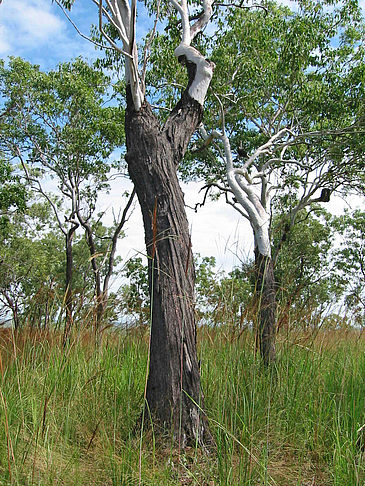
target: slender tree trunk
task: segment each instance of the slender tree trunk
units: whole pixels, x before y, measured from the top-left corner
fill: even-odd
[[[63,342],[65,344],[71,328],[73,323],[73,296],[72,287],[73,265],[73,240],[75,232],[78,226],[74,225],[67,231],[65,239],[66,263],[65,288],[66,288],[65,295],[65,303],[66,319]]]
[[[128,218],[128,211],[130,210],[135,194],[135,189],[133,189],[125,207],[120,220],[111,238],[111,243],[106,273],[104,277],[103,285],[102,287],[100,269],[97,264],[96,258],[97,252],[93,231],[89,223],[84,219],[79,210],[77,213],[78,220],[85,231],[86,239],[88,245],[92,266],[95,284],[96,312],[96,319],[95,328],[98,329],[103,318],[107,306],[109,290],[109,284],[113,271],[114,267],[117,242],[124,225]]]
[[[7,292],[3,292],[3,294],[12,313],[12,317],[15,330],[16,328],[17,330],[20,326],[19,310],[17,301],[16,300],[11,298],[9,294]]]
[[[262,255],[256,247],[255,253],[256,292],[258,305],[258,318],[259,322],[258,329],[258,340],[261,356],[266,367],[275,361],[276,353],[275,349],[276,327],[276,297],[274,271],[273,262],[270,256]]]
[[[15,329],[19,329],[20,325],[18,306],[16,302],[12,310],[13,315],[14,327]]]
[[[152,314],[149,375],[147,386],[146,421],[151,414],[155,424],[173,431],[175,439],[183,448],[188,442],[208,443],[210,436],[205,419],[200,410],[203,404],[196,344],[196,331],[194,309],[194,287],[195,277],[188,223],[186,215],[183,195],[177,177],[177,168],[186,150],[188,143],[202,116],[202,106],[185,92],[164,126],[160,125],[147,101],[137,113],[134,108],[129,88],[127,88],[126,134],[127,150],[126,158],[142,211],[149,264],[149,280]]]
[[[100,270],[96,258],[97,253],[95,244],[94,237],[91,226],[87,222],[83,220],[79,217],[80,221],[85,230],[86,235],[86,239],[89,250],[95,285],[95,298],[96,302],[95,325],[95,330],[96,332],[102,319],[104,309],[103,302],[103,298],[101,286],[101,281]]]
[[[132,192],[123,211],[121,218],[118,225],[115,230],[111,239],[111,244],[108,261],[106,273],[104,279],[103,285],[102,300],[102,316],[105,311],[107,306],[109,293],[109,283],[113,272],[115,260],[116,251],[118,239],[125,224],[129,217],[128,213],[132,205],[136,193],[134,187]]]

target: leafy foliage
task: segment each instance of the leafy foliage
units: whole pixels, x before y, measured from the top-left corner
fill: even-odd
[[[330,223],[332,217],[323,210],[317,208],[314,212],[301,211],[298,215],[298,222],[291,228],[285,215],[276,217],[273,224],[273,245],[275,249],[275,276],[278,288],[277,296],[282,308],[286,310],[287,315],[282,317],[286,320],[290,318],[290,314],[299,315],[304,315],[306,311],[310,313],[314,312],[320,315],[337,302],[342,294],[342,286],[333,270],[333,266],[331,262],[331,255],[335,238],[334,232]]]
[[[121,275],[130,281],[122,286],[122,302],[121,307],[123,312],[136,318],[139,325],[144,324],[148,324],[150,319],[149,291],[148,280],[148,272],[147,265],[143,264],[142,257],[137,256],[128,260],[121,272]]]
[[[75,0],[60,0],[60,2],[58,2],[68,10],[72,10],[71,9],[75,2]],[[55,0],[52,0],[52,4],[54,1]]]
[[[300,2],[296,13],[273,2],[268,2],[266,11],[258,9],[228,9],[218,17],[217,23],[219,27],[208,48],[210,56],[216,65],[211,91],[213,95],[208,101],[205,113],[205,124],[209,131],[220,127],[222,120],[219,99],[223,105],[225,124],[235,158],[236,167],[240,167],[254,151],[282,129],[289,129],[295,134],[294,142],[287,147],[285,157],[280,156],[283,146],[280,142],[268,156],[261,156],[256,165],[259,173],[265,166],[265,171],[282,190],[295,185],[299,190],[308,183],[308,173],[311,182],[320,174],[321,184],[334,190],[347,183],[354,189],[364,184],[363,175],[364,161],[359,151],[355,152],[356,141],[364,130],[359,100],[364,98],[363,84],[360,80],[364,57],[363,43],[364,29],[360,12],[353,2],[337,2],[329,9],[324,2]],[[222,170],[212,163],[206,152],[194,150],[183,171],[185,177],[204,177],[205,181],[222,180]],[[210,152],[218,162],[221,158],[219,150],[212,145]]]
[[[196,304],[197,314],[201,324],[207,324],[216,326],[220,326],[224,323],[229,325],[238,330],[248,324],[253,316],[250,313],[252,302],[252,288],[250,278],[250,270],[249,265],[242,269],[236,268],[227,274],[222,271],[215,271],[216,262],[214,257],[201,257],[196,254]]]
[[[360,210],[356,210],[352,213],[347,211],[341,216],[335,218],[333,224],[335,228],[341,235],[341,241],[339,247],[334,253],[334,265],[339,272],[345,289],[345,302],[348,308],[353,315],[356,323],[361,326],[365,326],[365,240],[365,213]]]
[[[0,232],[5,231],[8,223],[8,212],[13,209],[20,211],[24,211],[26,206],[27,194],[26,188],[21,183],[18,175],[16,175],[10,163],[2,158],[0,156]],[[1,122],[0,124],[0,131],[1,129]]]
[[[62,251],[63,243],[62,235],[53,230],[53,223],[49,207],[39,203],[33,203],[24,213],[14,213],[9,216],[6,234],[2,235],[0,239],[0,299],[3,317],[9,317],[9,311],[16,326],[26,322],[40,326],[49,323],[52,306],[54,312],[53,319],[57,320],[57,312],[62,304],[63,270],[63,255]]]
[[[25,168],[29,167],[37,175],[47,172],[52,177],[57,177],[60,190],[69,193],[68,186],[73,178],[79,186],[84,183],[85,187],[82,191],[82,197],[95,199],[97,190],[102,188],[111,167],[107,160],[115,146],[123,145],[124,135],[122,110],[114,106],[104,106],[105,99],[109,86],[109,78],[80,59],[59,66],[57,70],[43,73],[36,67],[18,58],[12,58],[7,69],[3,63],[0,69],[0,90],[6,114],[3,118],[3,124],[0,139],[1,147],[8,158],[19,158]]]
[[[74,279],[79,281],[65,283],[67,288],[84,296],[90,284],[90,274],[94,276],[99,301],[101,291],[100,278],[107,270],[107,254],[112,231],[106,231],[101,222],[102,214],[95,214],[96,204],[102,193],[108,191],[111,172],[121,168],[121,160],[111,162],[110,158],[115,148],[124,145],[123,109],[114,103],[109,78],[100,71],[79,58],[71,62],[59,65],[58,69],[45,73],[35,66],[19,58],[11,58],[7,67],[4,62],[0,66],[0,89],[4,112],[0,137],[0,146],[10,165],[18,163],[21,169],[20,174],[25,182],[50,205],[53,210],[57,225],[66,238],[66,251],[71,259],[74,234],[80,224],[88,233],[88,241],[93,240],[93,253],[90,266],[90,249],[83,245],[84,272],[74,272]],[[72,261],[66,268],[67,279],[72,279]],[[57,188],[57,193],[47,190],[55,184]],[[119,222],[115,222],[114,230],[120,232]],[[77,244],[73,256],[79,257]],[[107,299],[107,287],[104,294]]]

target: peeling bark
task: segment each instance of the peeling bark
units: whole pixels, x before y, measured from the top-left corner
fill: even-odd
[[[187,66],[189,77],[189,82],[187,89],[189,96],[198,102],[202,106],[203,106],[206,94],[213,74],[214,64],[209,61],[202,56],[201,53],[194,48],[188,45],[181,43],[175,50],[175,55],[179,60]]]
[[[205,444],[211,439],[205,418],[201,413],[203,400],[200,384],[200,374],[197,357],[194,305],[194,287],[195,277],[188,223],[185,211],[184,199],[177,177],[177,168],[186,151],[190,138],[202,120],[203,104],[213,73],[214,65],[190,45],[192,40],[208,23],[212,15],[212,0],[203,0],[203,14],[191,27],[187,0],[169,0],[180,16],[182,24],[182,41],[175,51],[176,57],[186,66],[189,78],[188,86],[164,126],[161,126],[145,99],[138,74],[137,51],[135,39],[136,1],[119,3],[112,1],[117,13],[112,22],[117,29],[123,42],[124,52],[112,41],[102,28],[103,4],[99,4],[99,30],[113,48],[124,54],[126,62],[127,105],[125,123],[127,152],[126,159],[142,212],[149,265],[149,282],[152,314],[149,375],[147,386],[147,416],[163,429],[172,429],[175,438],[183,448],[188,442]]]

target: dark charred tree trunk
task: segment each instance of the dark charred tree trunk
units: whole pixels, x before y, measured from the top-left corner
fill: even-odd
[[[65,287],[65,306],[66,318],[63,341],[64,345],[66,343],[69,333],[73,323],[73,294],[72,287],[73,265],[73,241],[74,235],[78,225],[73,225],[67,232],[65,237],[66,251],[66,264]]]
[[[149,375],[147,387],[147,417],[151,414],[154,423],[165,429],[172,429],[176,441],[182,448],[188,443],[197,441],[201,444],[211,441],[206,422],[199,407],[203,407],[203,398],[200,383],[200,372],[197,356],[194,305],[194,289],[195,277],[188,223],[186,215],[183,195],[177,177],[177,169],[191,137],[202,118],[202,106],[185,92],[164,126],[160,125],[147,101],[137,113],[134,108],[129,87],[127,90],[126,131],[127,153],[126,158],[142,211],[148,260],[152,316]]]
[[[275,361],[276,353],[275,349],[276,327],[276,297],[274,271],[273,262],[271,258],[260,253],[256,247],[255,254],[256,293],[258,306],[258,328],[257,330],[260,353],[266,367]]]
[[[19,308],[16,299],[11,298],[9,294],[5,291],[4,290],[3,294],[10,309],[12,313],[12,318],[13,324],[15,329],[19,329],[20,325]]]

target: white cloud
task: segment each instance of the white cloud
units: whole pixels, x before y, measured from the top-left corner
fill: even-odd
[[[0,55],[18,55],[24,57],[35,51],[39,53],[45,52],[48,48],[50,43],[59,40],[65,33],[65,28],[66,22],[59,16],[49,0],[4,0],[0,7]]]
[[[1,6],[1,14],[0,21],[3,27],[11,27],[13,31],[11,36],[19,37],[25,34],[36,41],[40,39],[45,40],[63,30],[63,23],[51,10],[51,4],[46,0],[32,0],[28,1],[20,0],[6,0]],[[14,26],[17,28],[13,30]]]
[[[96,56],[93,44],[81,38],[76,32],[57,5],[49,0],[3,0],[0,4],[0,57],[4,57],[9,55],[21,57],[33,63],[40,65],[42,69],[51,69],[61,62],[67,61],[80,55],[92,59]],[[72,18],[83,33],[88,34],[91,24],[97,22],[97,17],[94,9],[89,7],[94,5],[92,0],[83,1],[79,0],[72,10]]]
[[[20,35],[25,35],[30,40],[34,42],[44,41],[63,32],[63,23],[55,14],[50,11],[50,3],[43,0],[34,0],[31,2],[25,2],[22,0],[13,0],[9,7],[9,14],[17,24],[20,31]]]
[[[279,2],[282,6],[289,7],[293,12],[297,12],[299,7],[297,2],[294,0],[279,0]]]

